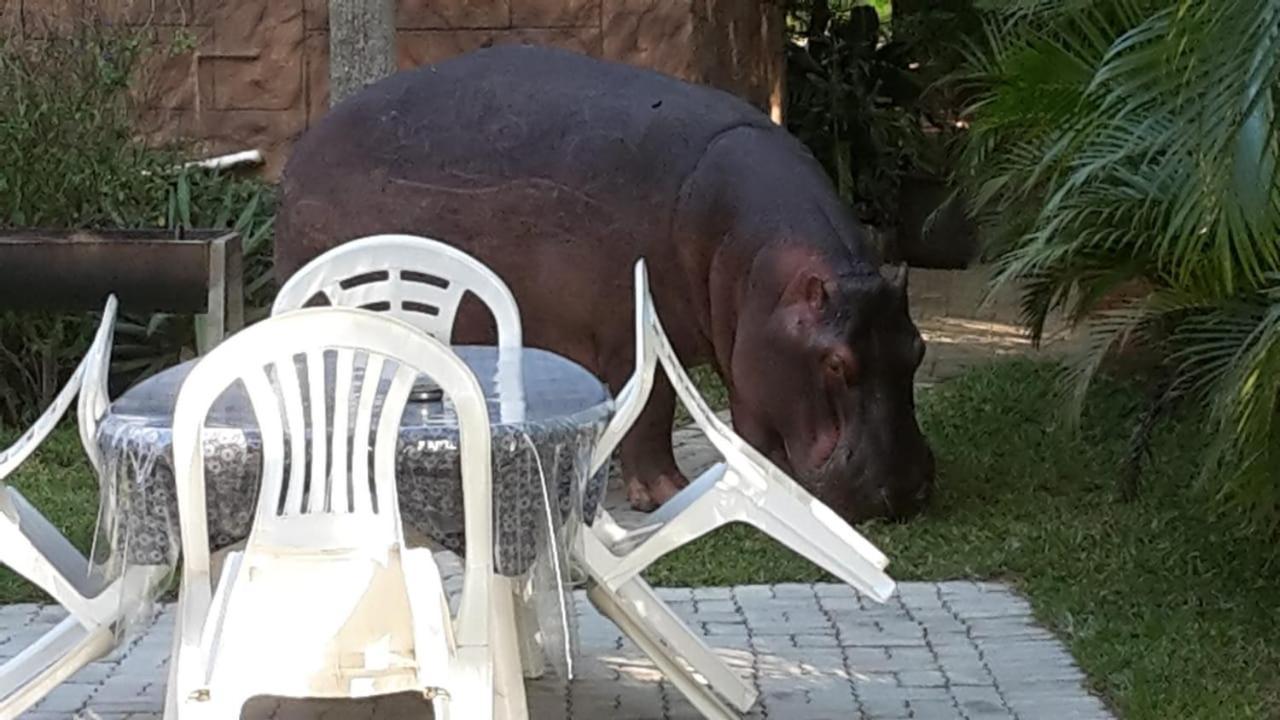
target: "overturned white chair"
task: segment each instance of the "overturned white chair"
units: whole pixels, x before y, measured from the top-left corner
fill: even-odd
[[[0,666],[0,720],[16,718],[88,663],[107,654],[117,644],[116,623],[141,603],[150,587],[162,579],[166,571],[159,568],[132,567],[121,576],[111,577],[107,569],[86,558],[33,506],[4,480],[47,438],[78,396],[77,415],[81,442],[95,472],[101,477],[105,467],[96,440],[97,427],[108,405],[107,382],[117,305],[114,295],[107,300],[100,324],[85,356],[43,415],[11,446],[0,453],[0,561],[41,589],[67,610],[69,616],[25,650]]]
[[[522,678],[495,678],[490,612],[493,589],[490,429],[483,393],[466,365],[438,341],[397,319],[352,309],[315,307],[270,318],[237,334],[213,350],[193,369],[179,393],[174,418],[175,475],[183,548],[182,582],[166,718],[237,718],[244,701],[261,694],[289,697],[361,697],[414,690],[434,699],[437,718],[494,718],[495,694]],[[453,618],[431,551],[405,547],[396,491],[395,458],[401,416],[417,374],[428,374],[449,397],[459,421],[467,555],[459,613]],[[215,587],[211,574],[201,438],[206,415],[218,396],[239,381],[246,390],[262,436],[263,471],[255,520],[244,551],[229,553]]]
[[[602,508],[590,528],[581,532],[575,558],[591,576],[590,598],[600,611],[614,621],[651,659],[704,716],[711,718],[737,717],[724,700],[745,713],[756,701],[758,692],[723,662],[656,594],[639,574],[664,555],[727,523],[739,522],[751,524],[849,585],[882,603],[894,593],[895,582],[883,572],[889,560],[860,534],[732,431],[707,405],[683,369],[658,319],[648,287],[643,259],[635,267],[636,340],[636,372],[617,397],[617,412],[596,450],[591,465],[593,473],[608,463],[612,452],[638,418],[647,401],[657,366],[661,365],[690,415],[725,460],[709,469],[649,517],[642,528],[624,529]]]

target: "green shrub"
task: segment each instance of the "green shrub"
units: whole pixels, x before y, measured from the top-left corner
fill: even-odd
[[[162,222],[166,182],[163,172],[177,157],[171,150],[148,147],[135,141],[132,120],[138,108],[129,87],[144,53],[162,51],[142,32],[87,25],[70,35],[29,42],[12,39],[0,42],[0,96],[6,99],[0,111],[0,150],[5,160],[0,166],[0,227],[120,227],[143,220],[150,226]]]

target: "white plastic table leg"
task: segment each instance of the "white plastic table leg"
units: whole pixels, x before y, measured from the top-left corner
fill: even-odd
[[[543,645],[540,635],[541,631],[534,604],[534,592],[531,574],[518,582],[519,591],[515,601],[515,612],[516,628],[520,651],[520,658],[524,678],[537,679],[545,675],[546,667]]]
[[[177,660],[181,639],[179,624],[184,616],[183,612],[186,589],[185,585],[180,585],[178,599],[175,605],[174,626],[168,663],[163,720],[178,720],[178,704],[176,694],[178,685],[177,678]]]

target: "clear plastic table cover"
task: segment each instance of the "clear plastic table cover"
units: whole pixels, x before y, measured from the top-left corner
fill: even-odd
[[[589,459],[614,409],[607,389],[584,368],[558,355],[537,349],[457,346],[453,349],[475,373],[487,400],[492,433],[495,564],[499,573],[520,580],[526,601],[533,604],[548,659],[566,677],[571,677],[576,635],[569,579],[569,552],[584,517],[591,518],[604,490],[607,469],[588,478]],[[181,545],[172,466],[172,419],[177,393],[194,363],[185,363],[159,373],[127,391],[111,405],[98,430],[98,442],[106,457],[95,557],[113,575],[136,565],[165,566],[173,577]],[[457,423],[448,398],[416,393],[403,414],[396,466],[402,520],[410,546],[432,545],[462,554],[465,550]],[[256,421],[242,387],[237,382],[218,399],[207,417],[204,444],[209,539],[212,551],[228,548],[248,537],[256,505],[262,458]],[[162,586],[130,618],[136,622],[147,616]]]

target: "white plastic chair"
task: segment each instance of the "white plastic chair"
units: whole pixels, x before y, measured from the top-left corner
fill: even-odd
[[[291,276],[278,293],[272,309],[272,315],[304,307],[319,295],[326,299],[329,305],[385,312],[424,331],[444,343],[451,344],[458,307],[468,291],[484,302],[496,322],[499,348],[521,348],[522,330],[518,305],[511,291],[498,275],[471,255],[435,239],[400,234],[384,234],[348,241],[313,259]],[[510,422],[522,418],[525,410],[520,362],[500,362],[497,379],[502,417]]]
[[[248,328],[214,349],[193,369],[179,393],[174,418],[175,476],[183,544],[183,573],[166,718],[237,718],[244,701],[261,694],[291,697],[360,697],[417,690],[434,699],[438,718],[493,718],[496,692],[524,696],[518,665],[500,664],[495,678],[490,456],[489,419],[480,387],[464,363],[437,340],[394,318],[352,309],[314,308],[283,314]],[[459,420],[467,550],[460,610],[453,619],[431,551],[405,547],[395,487],[395,456],[401,416],[417,374],[426,372],[450,398]],[[237,381],[246,389],[262,436],[263,474],[255,520],[244,551],[229,553],[216,588],[212,587],[201,436],[206,415],[217,398]]]
[[[487,306],[496,321],[499,347],[520,347],[522,343],[520,315],[514,296],[499,276],[472,256],[447,244],[427,238],[400,234],[386,234],[366,237],[344,243],[310,261],[287,280],[273,304],[272,315],[303,307],[318,295],[323,295],[332,306],[353,307],[387,313],[421,329],[445,343],[451,342],[457,310],[465,293],[472,292]]]
[[[15,719],[86,664],[107,654],[116,644],[115,623],[144,599],[145,592],[165,575],[162,568],[131,567],[122,577],[108,577],[105,569],[89,561],[47,519],[4,479],[41,445],[79,395],[78,418],[81,441],[95,471],[101,476],[104,462],[96,442],[97,426],[108,405],[107,378],[117,306],[114,295],[107,299],[100,324],[87,353],[49,407],[14,444],[0,453],[0,561],[48,594],[69,612],[66,618],[28,648],[0,666],[0,720]]]
[[[592,473],[602,467],[645,407],[657,365],[661,365],[692,418],[724,458],[655,512],[643,527],[625,530],[602,508],[589,531],[582,532],[575,556],[594,580],[588,594],[596,606],[640,646],[701,713],[710,718],[737,717],[712,689],[745,713],[757,700],[757,691],[731,670],[654,592],[639,574],[662,556],[727,523],[741,522],[753,525],[853,587],[880,602],[887,600],[895,589],[894,581],[883,572],[889,560],[861,535],[732,431],[707,405],[683,369],[662,328],[649,292],[643,259],[636,264],[636,372],[619,394],[616,412],[592,458]]]

